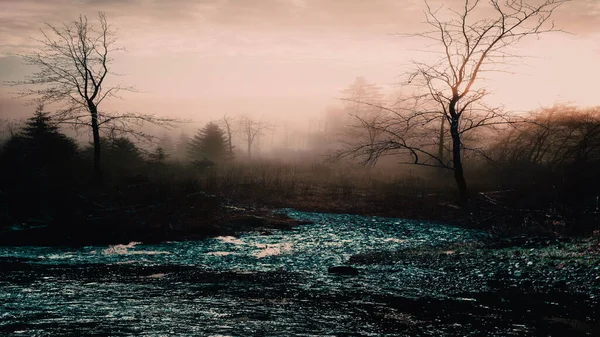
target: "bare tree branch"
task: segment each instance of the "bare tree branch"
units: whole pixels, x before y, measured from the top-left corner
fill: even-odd
[[[463,171],[462,154],[464,150],[489,158],[480,146],[464,146],[463,141],[473,140],[476,130],[486,129],[490,132],[503,125],[517,125],[525,122],[524,118],[513,116],[501,107],[489,107],[484,100],[489,93],[485,87],[476,87],[485,72],[506,71],[511,59],[520,59],[506,49],[519,43],[523,38],[558,31],[550,17],[557,8],[570,0],[546,0],[534,4],[521,0],[489,0],[489,9],[493,14],[481,19],[476,10],[484,8],[485,4],[477,0],[465,0],[461,10],[450,9],[451,17],[442,21],[442,7],[434,8],[425,0],[425,23],[430,28],[422,33],[403,35],[432,42],[431,48],[435,48],[439,59],[433,62],[413,61],[414,70],[406,74],[405,87],[413,93],[390,106],[377,102],[370,102],[352,97],[347,100],[377,109],[382,113],[376,119],[353,115],[359,127],[374,137],[359,137],[360,133],[354,132],[354,140],[345,143],[346,147],[335,154],[333,158],[364,158],[364,163],[375,163],[378,157],[391,154],[411,157],[411,164],[442,167],[453,170],[461,200],[466,201],[469,195]],[[452,159],[447,161],[444,156],[446,137],[451,142],[450,155]]]
[[[21,81],[8,82],[6,84],[23,87],[17,94],[21,97],[30,98],[34,101],[57,106],[52,118],[63,124],[71,126],[77,130],[84,128],[91,129],[94,142],[94,167],[98,178],[100,178],[100,139],[101,129],[119,130],[119,132],[129,134],[139,139],[149,139],[153,138],[138,128],[145,123],[169,127],[180,121],[174,119],[157,117],[151,114],[129,113],[115,113],[102,110],[98,107],[106,98],[116,98],[120,92],[135,91],[133,87],[118,84],[110,85],[106,83],[107,76],[117,75],[111,72],[112,54],[123,49],[115,47],[116,33],[107,22],[105,14],[99,11],[98,16],[99,27],[90,24],[86,16],[80,15],[77,20],[58,26],[46,24],[46,30],[40,30],[43,38],[36,40],[41,46],[38,50],[21,56],[26,64],[34,66],[38,69],[30,76]]]

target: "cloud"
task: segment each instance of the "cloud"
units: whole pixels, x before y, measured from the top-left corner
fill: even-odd
[[[225,40],[234,44],[251,44],[263,39],[287,44],[303,40],[307,41],[343,38],[350,36],[357,38],[371,38],[393,33],[421,30],[423,26],[419,25],[423,18],[423,3],[418,0],[202,0],[47,0],[4,0],[0,14],[0,55],[16,51],[22,51],[34,46],[30,37],[38,35],[45,22],[56,24],[75,19],[79,14],[94,16],[97,11],[106,11],[110,23],[119,29],[119,37],[125,46],[133,45],[132,49],[148,54],[160,48],[174,52],[183,51],[204,50]],[[600,30],[600,3],[596,0],[580,0],[566,3],[554,15],[558,25],[568,31],[579,34],[593,33]],[[447,8],[456,8],[463,4],[462,0],[439,1],[431,0],[433,5],[443,4]],[[486,1],[480,4],[487,6]]]

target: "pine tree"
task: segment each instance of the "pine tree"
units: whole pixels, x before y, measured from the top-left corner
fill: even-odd
[[[176,145],[173,140],[171,136],[170,137],[167,133],[163,133],[159,140],[158,147],[161,148],[164,153],[165,157],[165,159],[175,156],[176,149]]]
[[[74,141],[61,133],[41,105],[36,111],[33,117],[29,118],[21,131],[10,138],[4,146],[0,154],[0,194],[4,195],[11,215],[20,221],[25,221],[30,218],[57,219],[62,215],[68,214],[72,211],[70,202],[77,180],[78,161],[77,156],[77,147]]]
[[[162,147],[158,146],[153,152],[149,154],[149,159],[151,163],[156,164],[164,164],[166,160],[167,160],[169,156]]]
[[[10,139],[5,148],[5,152],[10,156],[17,156],[26,161],[28,166],[53,165],[68,160],[76,155],[77,151],[77,147],[74,141],[58,131],[58,127],[52,123],[49,113],[43,111],[43,106],[39,105],[33,117],[29,118],[21,132]]]
[[[173,153],[173,159],[177,161],[184,162],[188,157],[188,151],[190,140],[187,134],[183,132],[178,136],[178,137],[175,143]]]
[[[199,130],[190,142],[188,146],[188,155],[191,160],[198,162],[206,159],[217,162],[226,160],[228,156],[227,138],[223,129],[216,124],[211,122],[206,125],[203,129]]]

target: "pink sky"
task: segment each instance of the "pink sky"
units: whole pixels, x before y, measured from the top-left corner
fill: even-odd
[[[320,114],[358,75],[389,89],[398,89],[399,75],[406,71],[410,60],[425,56],[413,50],[423,48],[420,42],[400,37],[393,34],[423,31],[423,2],[394,0],[46,0],[0,0],[0,80],[19,80],[27,71],[11,54],[26,52],[36,47],[30,37],[36,37],[45,22],[56,24],[75,19],[80,12],[94,19],[96,11],[105,11],[109,22],[118,28],[119,44],[129,51],[113,55],[115,72],[124,74],[118,81],[136,86],[142,93],[125,95],[123,101],[113,101],[106,106],[116,109],[129,109],[203,121],[229,114],[251,114],[298,120]],[[489,99],[513,109],[529,109],[561,102],[572,102],[578,105],[600,105],[597,81],[600,76],[600,0],[576,0],[561,7],[554,18],[559,26],[575,35],[552,34],[522,42],[517,51],[529,57],[507,70],[516,73],[495,75],[485,84],[496,93]],[[0,89],[0,117],[8,117],[25,108],[7,92],[15,90],[2,85]],[[451,6],[460,1],[432,1]]]

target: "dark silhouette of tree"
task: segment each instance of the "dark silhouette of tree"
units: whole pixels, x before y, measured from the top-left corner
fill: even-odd
[[[169,156],[162,147],[159,146],[152,152],[149,155],[150,162],[156,164],[164,164],[166,160],[167,160]]]
[[[116,137],[108,140],[107,154],[109,155],[111,160],[117,162],[126,162],[126,161],[138,163],[142,161],[142,153],[133,141],[125,137]]]
[[[233,122],[233,120],[231,116],[225,115],[222,120],[225,125],[225,130],[227,134],[227,143],[228,151],[227,160],[231,160],[235,159],[235,155],[234,150],[235,146],[232,144],[233,130],[232,126]]]
[[[49,113],[43,111],[43,106],[40,105],[32,117],[28,119],[21,131],[10,138],[4,150],[10,157],[21,157],[17,161],[24,165],[20,168],[38,168],[42,165],[50,165],[59,163],[65,160],[69,160],[77,154],[77,146],[73,140],[60,133],[57,126],[53,123]],[[20,166],[16,163],[12,163],[13,166]],[[20,161],[25,160],[27,164]]]
[[[77,180],[78,164],[77,147],[74,141],[59,132],[48,113],[43,111],[41,104],[33,116],[27,120],[22,130],[10,138],[3,147],[0,153],[0,192],[7,201],[12,214],[23,220],[33,217],[41,216],[45,217],[60,214],[60,209],[64,209],[69,202],[70,191]]]
[[[103,154],[102,169],[108,171],[113,174],[120,175],[127,175],[133,173],[143,166],[144,162],[142,152],[135,144],[135,143],[126,137],[113,134],[108,137],[103,137],[99,140],[103,149]],[[94,144],[84,150],[84,156],[88,158],[93,157],[94,153]]]
[[[574,106],[558,105],[547,108],[543,108],[535,112],[529,123],[525,123],[514,126],[502,133],[500,139],[492,144],[491,154],[496,162],[514,165],[542,166],[554,169],[567,165],[583,166],[590,162],[600,162],[600,107],[595,107],[582,109]]]
[[[219,162],[225,160],[228,154],[227,143],[227,138],[223,129],[213,122],[210,122],[202,129],[198,131],[196,135],[192,138],[188,146],[188,155],[192,162],[198,162],[207,159],[215,162]]]
[[[94,151],[94,167],[97,183],[101,182],[100,160],[101,156],[101,128],[116,129],[123,133],[129,133],[137,137],[148,138],[149,136],[139,131],[136,127],[146,122],[161,125],[170,126],[177,121],[173,119],[158,118],[150,114],[128,113],[113,113],[100,110],[100,105],[105,99],[117,97],[120,91],[133,91],[132,87],[108,84],[106,80],[111,74],[112,54],[120,49],[115,47],[116,38],[115,33],[107,23],[105,13],[98,13],[99,28],[89,23],[87,17],[79,15],[79,19],[59,27],[47,24],[47,31],[42,30],[43,39],[37,41],[42,45],[38,50],[22,57],[27,64],[34,66],[39,70],[23,81],[12,82],[8,84],[27,86],[19,93],[24,97],[32,97],[45,103],[58,105],[58,109],[53,115],[55,121],[78,128],[90,128],[93,137]]]
[[[510,1],[490,0],[488,9],[479,1],[465,0],[461,10],[450,10],[450,19],[443,20],[439,9],[434,11],[426,1],[426,22],[431,29],[422,33],[407,36],[423,38],[438,49],[439,59],[434,62],[414,62],[414,71],[408,73],[407,88],[413,87],[414,94],[391,107],[376,106],[382,108],[382,116],[374,123],[370,120],[363,119],[364,127],[382,133],[374,143],[361,138],[347,144],[347,148],[337,153],[336,158],[347,157],[363,157],[366,163],[376,161],[381,156],[391,154],[408,156],[408,163],[445,168],[453,171],[459,194],[459,199],[463,204],[468,201],[469,195],[463,167],[463,150],[482,152],[478,147],[466,147],[463,141],[465,134],[479,128],[514,122],[501,107],[488,107],[483,100],[487,93],[484,87],[476,86],[483,74],[492,71],[503,71],[502,66],[506,66],[508,61],[517,56],[510,54],[509,48],[517,44],[524,38],[556,30],[550,18],[556,8],[569,0],[548,0],[535,4],[522,1]],[[448,126],[451,141],[449,161],[443,155],[444,123]],[[485,18],[478,17],[478,10],[490,10]],[[373,103],[361,102],[368,105]]]

